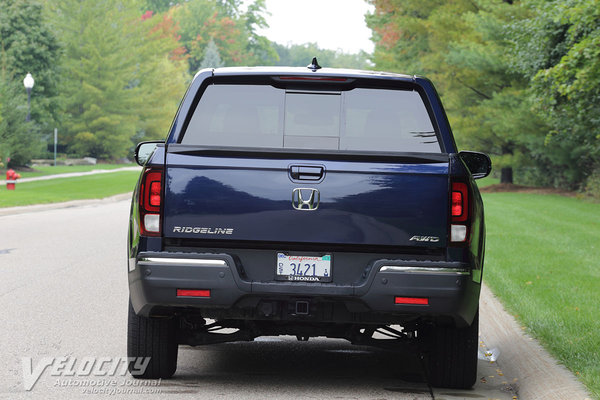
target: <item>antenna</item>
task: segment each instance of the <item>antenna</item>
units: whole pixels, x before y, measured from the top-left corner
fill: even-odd
[[[318,64],[317,57],[313,57],[311,64],[307,66],[307,68],[313,70],[311,71],[316,72],[317,70],[323,68]]]

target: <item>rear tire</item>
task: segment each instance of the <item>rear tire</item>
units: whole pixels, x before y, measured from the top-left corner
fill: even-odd
[[[434,387],[465,389],[471,388],[475,384],[477,376],[479,311],[478,310],[471,326],[463,328],[449,327],[435,327],[428,329],[424,332],[426,344],[428,348],[426,360],[428,377],[430,385]]]
[[[177,326],[177,322],[176,318],[148,318],[136,315],[130,300],[128,315],[128,329],[127,352],[128,357],[151,357],[146,369],[141,373],[134,367],[134,363],[129,363],[129,370],[134,378],[143,379],[167,379],[173,376],[177,367],[177,362],[178,346],[176,338]]]

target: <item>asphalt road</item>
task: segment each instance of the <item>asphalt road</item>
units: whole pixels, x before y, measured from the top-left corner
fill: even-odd
[[[180,347],[178,369],[174,379],[148,382],[148,386],[142,386],[128,375],[117,373],[112,376],[85,373],[86,360],[107,357],[96,372],[105,374],[112,364],[120,373],[119,358],[126,356],[126,312],[127,308],[126,243],[128,201],[107,200],[96,204],[26,213],[0,217],[0,357],[0,398],[12,399],[25,398],[61,399],[78,398],[229,398],[292,399],[305,398],[328,399],[514,399],[516,378],[509,381],[495,362],[479,361],[479,381],[472,391],[433,390],[423,380],[421,366],[416,354],[404,354],[364,347],[355,347],[342,340],[316,339],[301,343],[290,337],[268,337],[245,343],[233,343],[196,348]],[[47,357],[64,357],[71,367],[54,363],[42,371],[39,379],[28,392],[25,388]],[[64,371],[73,372],[73,376],[65,376]],[[487,351],[482,342],[482,352]]]

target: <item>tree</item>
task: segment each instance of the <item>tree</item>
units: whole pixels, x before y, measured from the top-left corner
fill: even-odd
[[[256,28],[267,24],[261,14],[265,12],[263,0],[258,0],[250,4],[246,13],[241,13],[239,9],[241,2],[237,0],[218,1],[202,0],[198,0],[177,5],[171,9],[172,17],[180,26],[181,41],[185,46],[189,55],[189,69],[192,74],[199,69],[206,52],[206,48],[212,39],[215,44],[225,66],[240,65],[256,65],[274,61],[278,57],[269,41],[256,33]]]
[[[429,66],[424,58],[430,56],[432,51],[429,46],[429,38],[432,32],[428,24],[428,19],[433,11],[445,3],[445,0],[367,0],[376,7],[374,13],[366,16],[367,24],[373,31],[373,39],[376,43],[373,59],[378,69],[428,75]]]
[[[68,79],[64,79],[60,90],[64,97],[65,117],[63,126],[69,151],[82,155],[89,155],[100,158],[111,159],[126,156],[131,149],[133,139],[159,135],[155,127],[159,127],[163,138],[185,85],[184,64],[170,59],[170,52],[179,46],[174,36],[154,27],[163,20],[159,17],[141,18],[138,4],[116,0],[83,3],[73,0],[63,0],[53,4],[52,12],[56,27],[64,44],[65,51],[61,66]]]
[[[305,66],[309,65],[313,57],[317,57],[320,65],[328,67],[337,68],[369,69],[371,66],[367,60],[367,55],[363,53],[354,54],[320,48],[317,43],[294,44],[286,46],[280,44],[273,43],[280,60],[275,63],[276,65],[295,66]]]
[[[143,0],[140,8],[142,12],[151,11],[155,14],[158,13],[162,13],[168,10],[172,5],[174,1],[168,0]]]
[[[169,13],[154,16],[143,24],[147,24],[143,30],[143,44],[138,47],[140,60],[139,69],[139,89],[141,98],[145,99],[140,112],[140,122],[133,140],[136,144],[140,140],[160,139],[165,138],[187,84],[190,78],[187,72],[188,67],[186,50],[180,42],[179,27]]]
[[[29,122],[25,122],[27,110],[26,100],[23,102],[22,88],[17,85],[11,84],[2,78],[0,81],[0,100],[2,103],[2,118],[0,121],[0,159],[4,160],[8,167],[8,159],[10,159],[10,165],[24,165],[43,151],[45,144],[41,138],[39,125],[33,120]]]
[[[24,165],[33,157],[40,154],[44,146],[40,132],[47,132],[54,127],[59,114],[58,110],[57,87],[58,68],[56,64],[60,51],[58,42],[43,15],[43,8],[39,2],[20,0],[0,0],[0,73],[0,101],[3,105],[0,118],[0,157],[6,158],[10,156],[12,165]],[[32,91],[31,114],[31,122],[26,124],[25,119],[27,102],[22,80],[29,71],[35,77],[35,85]]]
[[[453,119],[453,127],[458,132],[458,143],[494,154],[495,167],[499,169],[502,183],[513,183],[513,168],[518,168],[520,182],[525,182],[529,179],[525,174],[538,158],[533,157],[544,145],[544,137],[548,126],[534,112],[528,93],[529,80],[513,67],[511,54],[513,47],[508,27],[511,22],[523,18],[523,9],[506,1],[478,1],[469,4],[465,2],[459,30],[464,33],[451,35],[436,31],[434,44],[440,45],[437,54],[446,54],[437,62],[447,70],[442,80],[447,83],[445,88],[449,96],[449,113]],[[442,21],[451,21],[456,11],[445,5],[435,12],[431,26],[438,26]]]
[[[455,0],[450,2],[441,0],[370,0],[376,11],[367,18],[376,44],[374,60],[378,68],[427,75],[435,81],[443,98],[459,144],[492,153],[495,165],[501,168],[503,181],[509,181],[514,167],[517,171],[516,177],[520,182],[559,186],[572,189],[583,186],[585,181],[600,182],[600,118],[600,9],[598,0]]]
[[[208,68],[217,68],[225,66],[221,58],[218,49],[212,38],[206,47],[205,51],[204,56],[199,66],[199,69]]]
[[[531,164],[531,158],[525,155],[543,144],[545,123],[533,112],[527,91],[529,81],[513,68],[510,55],[513,48],[507,27],[514,20],[523,18],[523,10],[509,1],[460,0],[449,2],[438,0],[427,0],[427,4],[414,0],[372,0],[376,7],[374,14],[368,17],[368,23],[374,31],[376,46],[374,60],[377,67],[407,73],[425,74],[437,84],[459,144],[496,155],[493,162],[502,169],[501,179],[505,183],[512,183],[513,167],[524,169]]]
[[[514,24],[516,51],[515,66],[526,73],[532,80],[531,90],[538,112],[546,117],[551,127],[546,138],[546,143],[563,150],[560,155],[554,154],[546,160],[553,167],[549,183],[574,186],[582,183],[595,170],[596,180],[600,178],[600,10],[599,0],[557,0],[551,1],[529,0],[524,2],[525,7],[531,9],[530,17]]]
[[[259,28],[267,28],[268,24],[265,18],[265,14],[269,14],[266,8],[265,0],[256,0],[248,4],[247,10],[242,16],[245,25],[245,29],[248,34],[248,41],[246,45],[246,50],[250,55],[250,59],[248,65],[270,65],[277,61],[278,55],[274,48],[274,44],[264,36],[258,34],[256,30]]]

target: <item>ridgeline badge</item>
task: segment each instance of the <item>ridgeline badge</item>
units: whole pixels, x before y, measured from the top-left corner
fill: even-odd
[[[190,233],[197,234],[218,235],[232,235],[235,228],[212,228],[204,227],[174,226],[172,233]]]

